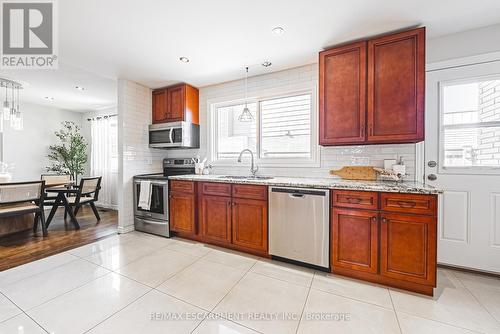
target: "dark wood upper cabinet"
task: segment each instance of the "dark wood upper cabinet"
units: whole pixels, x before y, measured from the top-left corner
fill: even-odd
[[[368,97],[367,104],[368,126],[368,141],[375,143],[417,142],[424,140],[425,51],[425,28],[421,28],[368,41]]]
[[[193,122],[191,123],[199,124],[199,94],[198,89],[186,84],[180,84],[174,86],[158,89],[153,91],[152,116],[153,123],[158,123],[182,121]]]
[[[152,96],[152,106],[153,110],[152,117],[152,123],[158,123],[165,122],[168,118],[167,113],[168,95],[166,90],[160,90],[158,91],[153,91]]]
[[[319,113],[320,125],[319,132],[321,145],[349,144],[365,142],[366,82],[366,42],[359,42],[321,52],[319,57],[319,91]]]
[[[424,137],[425,71],[425,28],[420,28],[333,48],[320,52],[319,63],[319,145],[343,145],[389,143],[412,143],[422,141]]]

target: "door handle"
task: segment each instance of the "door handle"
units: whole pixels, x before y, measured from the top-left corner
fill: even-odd
[[[377,217],[373,216],[375,217],[370,218],[372,219],[372,222],[376,223],[377,219]]]
[[[397,203],[400,207],[407,208],[411,208],[416,206],[416,203],[415,202],[405,201],[398,201]]]
[[[306,196],[303,194],[290,194],[289,197],[296,198],[303,198]]]
[[[429,165],[427,166],[433,168],[437,166],[437,162],[435,161],[428,161],[427,165]]]
[[[429,174],[427,177],[427,179],[431,181],[435,181],[437,178],[438,177],[434,174]]]

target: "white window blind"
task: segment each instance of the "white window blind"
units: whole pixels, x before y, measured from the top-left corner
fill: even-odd
[[[311,94],[300,95],[266,100],[260,102],[261,124],[261,158],[278,158],[282,157],[291,158],[309,158],[311,154],[310,136],[311,136]]]
[[[301,164],[317,164],[318,154],[317,150],[316,131],[313,126],[313,92],[287,94],[270,98],[254,98],[247,104],[255,120],[249,122],[242,122],[237,119],[242,112],[245,103],[222,103],[214,104],[211,106],[213,126],[210,130],[211,162],[220,162],[226,164],[235,163],[236,159],[241,151],[247,148],[253,151],[260,164],[280,165]]]

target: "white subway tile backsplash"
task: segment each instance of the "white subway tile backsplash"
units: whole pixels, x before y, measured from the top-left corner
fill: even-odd
[[[346,165],[361,165],[368,164],[383,167],[383,159],[398,159],[402,155],[407,166],[407,170],[410,175],[409,179],[414,179],[415,169],[415,144],[392,144],[390,145],[368,145],[333,147],[322,147],[320,151],[320,167],[309,168],[291,167],[261,167],[261,173],[272,175],[295,176],[327,177],[330,169],[336,169]],[[249,78],[248,96],[259,96],[272,95],[285,88],[294,91],[302,90],[306,87],[317,86],[318,82],[318,64],[311,64],[287,70],[253,77]],[[209,101],[214,100],[221,101],[235,99],[240,99],[244,97],[244,79],[200,88],[200,98],[201,148],[196,150],[170,150],[165,153],[170,157],[178,157],[207,156],[208,152],[207,109]],[[235,160],[235,165],[230,167],[214,167],[214,172],[220,174],[231,174],[248,173],[248,167],[239,167]]]

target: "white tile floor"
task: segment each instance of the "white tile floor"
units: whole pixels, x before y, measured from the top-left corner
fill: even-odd
[[[96,333],[196,333],[241,334],[262,333],[350,333],[500,333],[500,279],[449,270],[439,270],[436,296],[431,298],[361,282],[201,244],[178,239],[167,239],[134,232],[105,239],[101,241],[0,273],[0,334],[53,333],[57,334]]]

